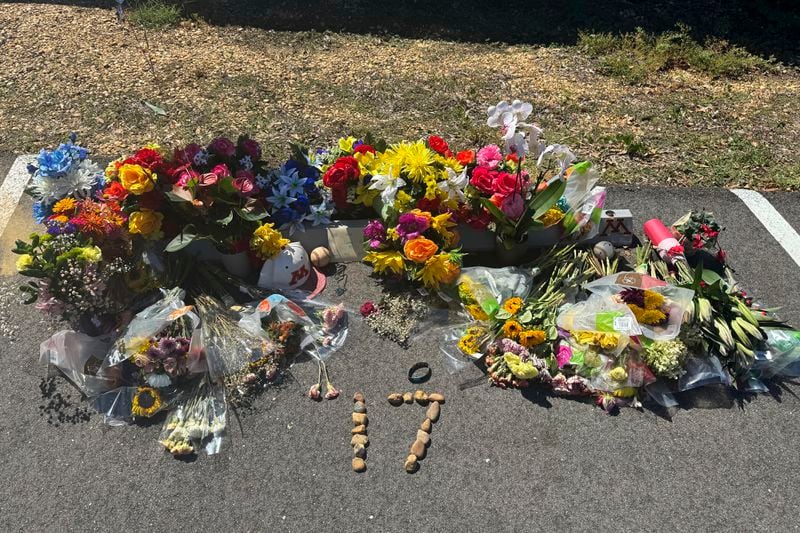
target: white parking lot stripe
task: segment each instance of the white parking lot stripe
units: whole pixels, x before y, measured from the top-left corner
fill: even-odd
[[[0,188],[0,235],[1,237],[9,221],[17,206],[26,186],[30,179],[30,176],[27,170],[27,165],[35,160],[36,155],[20,155],[14,162]]]
[[[730,191],[737,195],[775,239],[786,251],[796,264],[800,267],[800,236],[797,232],[773,206],[769,201],[756,191],[745,189],[734,189]]]

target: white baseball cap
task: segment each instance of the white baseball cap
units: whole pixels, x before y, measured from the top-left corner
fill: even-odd
[[[307,292],[306,298],[312,298],[321,292],[326,284],[326,276],[312,265],[308,254],[301,244],[297,242],[292,242],[284,247],[279,254],[264,263],[259,276],[258,286],[263,288],[281,290],[289,290]]]

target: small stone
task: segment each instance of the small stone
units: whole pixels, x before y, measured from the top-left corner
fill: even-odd
[[[353,413],[352,416],[352,420],[355,426],[362,425],[368,425],[368,419],[366,414],[362,413]]]
[[[366,469],[366,464],[363,458],[358,457],[354,457],[352,460],[352,467],[355,472],[364,472]]]
[[[354,403],[353,411],[356,413],[366,413],[366,407],[364,403],[359,401]]]
[[[421,430],[427,433],[430,433],[432,428],[432,424],[430,419],[426,418],[423,422],[420,427]]]
[[[435,403],[431,403],[427,410],[426,415],[429,420],[434,423],[438,421],[440,414],[440,407],[439,403],[433,402]]]
[[[366,434],[367,430],[366,425],[358,425],[351,430],[351,434]]]
[[[417,439],[418,441],[422,441],[426,446],[429,446],[431,441],[430,435],[426,432],[418,429],[417,434]]]
[[[419,464],[416,456],[412,454],[408,456],[404,464],[404,467],[407,473],[413,473],[417,471],[419,467]]]
[[[360,444],[355,444],[353,447],[353,454],[355,458],[366,459],[366,447]]]
[[[398,406],[402,404],[403,402],[403,395],[402,395],[398,393],[393,393],[388,396],[388,400],[390,404],[394,406]]]
[[[439,393],[432,393],[428,395],[428,400],[432,402],[443,403],[445,402],[445,396]]]
[[[351,441],[351,445],[354,446],[358,444],[362,445],[363,446],[368,446],[369,440],[367,436],[362,434],[356,434],[352,436]]]
[[[415,455],[418,460],[424,459],[426,452],[426,446],[424,442],[420,440],[415,440],[415,442],[411,445],[410,450],[410,454]]]
[[[414,399],[421,405],[427,405],[428,401],[427,395],[424,391],[418,390],[414,393]]]
[[[363,394],[360,392],[356,392],[353,398],[354,402],[360,402],[364,403],[365,402],[365,398]]]
[[[409,404],[413,403],[414,395],[410,392],[405,392],[402,397],[404,402],[408,404]]]

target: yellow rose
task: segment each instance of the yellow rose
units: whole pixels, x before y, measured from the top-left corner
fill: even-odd
[[[17,259],[16,266],[18,272],[20,272],[29,268],[30,268],[33,263],[33,257],[28,254],[23,254]]]
[[[131,164],[124,164],[119,167],[118,172],[119,180],[126,190],[135,195],[140,195],[153,190],[156,178],[154,174],[149,170],[144,168],[139,165]]]
[[[144,237],[150,239],[156,239],[161,237],[161,226],[163,219],[163,214],[147,209],[131,213],[129,219],[129,230],[131,234],[140,234]]]

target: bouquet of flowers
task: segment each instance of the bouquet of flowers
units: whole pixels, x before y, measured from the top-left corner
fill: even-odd
[[[713,213],[705,211],[692,211],[681,218],[673,224],[672,229],[679,242],[683,245],[686,256],[702,250],[714,252],[718,262],[725,263],[726,253],[719,245],[718,240],[720,234],[723,229],[715,220]]]
[[[459,237],[452,229],[455,225],[451,220],[451,213],[433,215],[429,212],[415,209],[390,218],[387,222],[371,220],[364,230],[366,254],[364,260],[372,265],[375,273],[381,275],[392,275],[404,277],[410,281],[419,281],[427,288],[435,290],[441,286],[451,284],[459,277],[461,262],[461,253],[453,249]]]
[[[376,172],[379,163],[378,150],[386,147],[384,142],[375,143],[369,135],[363,140],[350,136],[339,139],[336,146],[329,149],[309,153],[308,159],[312,165],[317,167],[322,174],[322,183],[334,206],[339,217],[349,217],[370,216],[374,214],[373,203],[380,191],[370,188],[371,177]]]

